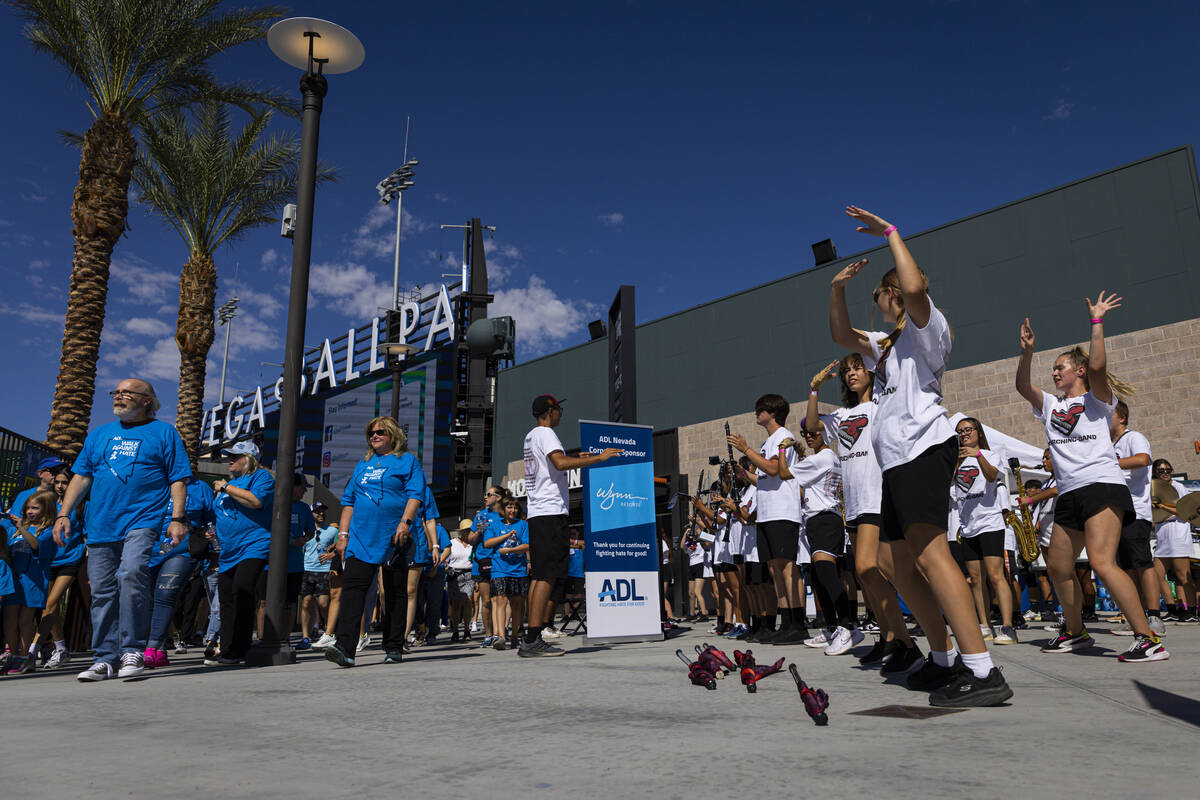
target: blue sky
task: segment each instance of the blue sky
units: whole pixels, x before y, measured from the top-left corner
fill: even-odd
[[[926,228],[1194,140],[1200,118],[1194,83],[1197,4],[912,3],[809,9],[805,3],[604,3],[373,3],[294,3],[292,14],[329,18],[357,33],[367,48],[359,71],[331,78],[321,132],[321,158],[341,171],[341,182],[318,189],[308,342],[339,335],[387,304],[391,286],[393,210],[377,206],[373,185],[401,162],[406,117],[413,119],[408,155],[420,159],[415,186],[406,193],[401,281],[427,284],[456,269],[461,236],[437,227],[479,217],[498,228],[489,253],[497,313],[516,316],[521,360],[587,341],[586,322],[601,315],[621,282],[637,286],[639,320],[646,321],[813,265],[809,244],[831,236],[843,255],[865,246],[840,212],[846,202],[866,206],[911,231]],[[55,63],[33,52],[5,9],[0,64],[9,80],[10,121],[2,130],[6,167],[0,198],[0,336],[13,347],[8,365],[17,381],[0,399],[0,425],[37,438],[44,436],[57,369],[71,253],[69,210],[79,156],[57,140],[57,129],[84,130],[90,122],[81,92]],[[184,244],[137,205],[115,253],[99,372],[99,394],[127,374],[144,374],[158,386],[166,419],[173,419],[178,361],[172,338]],[[269,226],[218,252],[219,303],[236,287],[244,312],[235,323],[228,387],[243,391],[275,380],[282,357],[290,244]],[[227,53],[215,62],[221,74],[295,91],[298,73],[275,59],[264,44]],[[216,398],[223,328],[210,358],[208,398]],[[110,418],[102,403],[92,424]]]

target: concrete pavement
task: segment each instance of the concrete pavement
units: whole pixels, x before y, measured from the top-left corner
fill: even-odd
[[[195,652],[137,680],[79,684],[73,677],[87,662],[73,661],[69,670],[0,679],[0,704],[8,741],[0,755],[0,783],[4,792],[109,797],[420,796],[450,797],[583,796],[679,798],[735,793],[760,797],[815,793],[825,797],[1037,797],[1197,796],[1200,752],[1200,626],[1168,625],[1169,662],[1125,666],[1114,658],[1131,640],[1096,632],[1099,646],[1086,654],[1045,655],[1035,645],[1049,636],[1038,628],[1022,632],[1022,643],[992,650],[1016,694],[1008,707],[971,710],[923,720],[851,714],[890,704],[927,705],[926,696],[883,682],[877,670],[859,668],[856,660],[802,647],[754,647],[760,663],[786,656],[810,683],[831,695],[829,727],[813,726],[787,673],[771,676],[751,696],[731,676],[714,692],[692,686],[674,652],[714,638],[696,630],[668,642],[603,646],[570,638],[564,658],[535,660],[458,644],[419,649],[402,665],[384,665],[377,645],[365,652],[354,670],[341,670],[309,652],[295,665],[265,669],[206,669]]]

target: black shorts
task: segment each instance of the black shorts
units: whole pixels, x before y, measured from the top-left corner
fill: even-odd
[[[335,552],[333,557],[330,562],[330,572],[340,575],[343,571],[343,561],[340,553]]]
[[[1019,574],[1020,570],[1020,564],[1015,551],[1005,551],[1005,555],[1008,567],[1008,574],[1011,576],[1015,576]],[[1025,569],[1029,569],[1028,565],[1025,565]]]
[[[880,514],[876,513],[864,513],[852,520],[845,523],[845,527],[852,533],[861,525],[872,525],[880,528],[882,524],[882,518]]]
[[[759,561],[747,561],[745,568],[745,584],[748,586],[754,586],[766,584],[772,581],[767,564]]]
[[[575,597],[582,596],[586,590],[586,585],[585,578],[580,576],[569,576],[560,582],[565,597]]]
[[[806,533],[810,552],[814,554],[821,552],[836,557],[844,555],[846,531],[840,515],[832,511],[824,511],[806,520]]]
[[[984,532],[972,537],[963,537],[961,544],[964,561],[980,561],[986,557],[1003,558],[1004,530]]]
[[[949,514],[950,490],[959,449],[957,437],[951,437],[944,442],[929,448],[911,461],[884,471],[881,502],[881,541],[902,541],[906,530],[913,524],[927,524],[944,531],[947,526]]]
[[[476,561],[478,572],[476,576],[476,580],[486,582],[491,581],[492,563],[491,558],[481,558]]]
[[[1123,570],[1142,569],[1153,566],[1153,559],[1150,542],[1151,536],[1151,522],[1144,520],[1136,519],[1123,527],[1117,549],[1116,560],[1118,566]]]
[[[798,555],[800,524],[789,520],[773,520],[775,521],[759,522],[756,527],[757,545],[759,557],[765,561],[784,559],[794,563]]]
[[[329,572],[319,572],[305,571],[303,575],[298,596],[329,596]]]
[[[568,515],[560,515],[532,517],[528,519],[530,552],[530,579],[551,581],[568,576],[570,529],[568,523]]]
[[[55,566],[50,567],[50,582],[53,583],[59,576],[69,576],[75,578],[78,576],[80,563]]]
[[[704,564],[702,563],[690,564],[688,568],[688,572],[689,580],[699,580],[703,578]]]
[[[1083,532],[1087,519],[1100,512],[1105,505],[1113,505],[1124,512],[1122,524],[1127,525],[1136,519],[1130,492],[1125,484],[1098,483],[1084,486],[1058,495],[1055,507],[1054,522],[1062,527]]]
[[[508,597],[525,595],[528,591],[529,587],[529,577],[493,577],[491,580],[492,595]]]
[[[306,572],[293,572],[287,574],[285,593],[285,604],[295,604],[299,596],[302,582]],[[259,601],[265,602],[267,597],[268,570],[264,569],[259,575],[256,586],[256,594]]]
[[[725,574],[735,572],[737,571],[737,565],[730,563],[715,563],[713,566],[714,573]]]
[[[948,542],[950,551],[964,576],[968,575],[964,554],[964,547],[962,541],[952,540]]]

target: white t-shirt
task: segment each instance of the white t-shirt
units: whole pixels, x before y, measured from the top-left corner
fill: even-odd
[[[819,415],[824,427],[825,440],[832,445],[836,443],[841,472],[845,519],[849,522],[864,514],[880,512],[882,481],[882,472],[871,441],[870,422],[876,410],[875,404],[871,400],[849,408],[839,408],[831,414]]]
[[[758,562],[756,526],[751,524],[742,524],[742,547],[741,552],[747,561]],[[757,488],[753,484],[742,491],[742,507],[747,515],[753,515],[757,509]]]
[[[801,485],[797,480],[784,481],[777,476],[769,476],[760,470],[756,470],[758,477],[758,523],[782,520],[800,522],[802,518],[801,507]],[[792,433],[786,428],[782,426],[770,435],[760,450],[760,454],[767,460],[780,456],[779,443],[789,438],[794,439]],[[788,447],[784,453],[788,467],[794,473],[800,461],[793,447]]]
[[[1033,516],[1036,521],[1039,537],[1039,545],[1043,548],[1048,547],[1052,530],[1057,496],[1053,496],[1032,508]],[[1044,482],[1041,490],[1048,490],[1054,488],[1057,484],[1055,477],[1050,477]]]
[[[706,550],[696,541],[686,546],[689,558],[689,566],[705,563],[706,558]]]
[[[457,537],[451,540],[451,555],[447,563],[448,569],[458,570],[471,569],[471,562],[470,558],[473,547]]]
[[[804,489],[803,504],[806,519],[826,511],[837,511],[839,504],[839,491],[841,487],[840,463],[837,456],[830,448],[826,447],[819,452],[802,459],[796,467],[789,466],[793,476],[792,482],[799,482]]]
[[[925,328],[918,328],[910,319],[896,340],[887,358],[880,362],[880,343],[888,334],[880,332],[867,332],[872,352],[863,355],[865,366],[875,373],[873,397],[878,409],[871,426],[873,445],[882,469],[886,470],[910,462],[931,447],[942,443],[954,436],[954,428],[946,416],[942,405],[942,377],[951,352],[951,339],[947,320],[929,299],[930,316]]]
[[[951,489],[951,500],[949,508],[947,531],[947,539],[951,542],[957,542],[959,539],[959,529],[960,525],[958,508],[956,503],[953,498],[953,486]]]
[[[1004,525],[1004,550],[1014,552],[1017,550],[1016,535],[1012,527],[1002,518]],[[1000,501],[1002,509],[1006,511],[1012,511],[1012,504],[1010,494],[1006,485],[1002,482],[997,488],[997,495]]]
[[[1130,491],[1137,519],[1152,522],[1151,483],[1151,465],[1144,467],[1122,470],[1125,482]],[[1145,436],[1138,432],[1128,429],[1113,444],[1113,448],[1118,458],[1127,458],[1140,453],[1151,454],[1150,445]]]
[[[566,453],[553,428],[538,425],[525,436],[523,449],[528,511],[527,518],[568,514],[568,477],[566,472],[558,470],[549,461],[547,456],[556,450]]]
[[[1155,526],[1155,535],[1156,539],[1154,553],[1156,557],[1190,557],[1193,552],[1192,534],[1190,524],[1173,515]],[[1180,500],[1191,491],[1180,481],[1172,479],[1170,484],[1177,490]]]
[[[715,563],[724,564],[732,564],[735,551],[732,529],[727,532],[726,522],[728,516],[722,511],[717,513],[713,529],[716,539],[713,545],[714,559]]]
[[[996,480],[987,481],[977,458],[973,456],[963,459],[954,476],[952,494],[958,508],[963,538],[971,538],[985,532],[1003,530],[1005,526],[1002,515],[1003,504],[998,491],[1004,478],[1004,471],[1000,466],[998,457],[992,450],[982,450],[982,455],[987,462],[997,468]]]
[[[1118,465],[1109,430],[1109,423],[1116,403],[1103,404],[1088,391],[1081,396],[1061,399],[1043,391],[1043,408],[1034,411],[1034,415],[1044,425],[1060,493],[1064,494],[1087,485],[1103,483],[1125,485],[1124,477]]]

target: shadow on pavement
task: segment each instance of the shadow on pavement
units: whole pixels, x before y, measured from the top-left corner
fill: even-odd
[[[1151,707],[1167,716],[1186,722],[1200,728],[1200,701],[1144,684],[1134,680],[1134,684]]]

